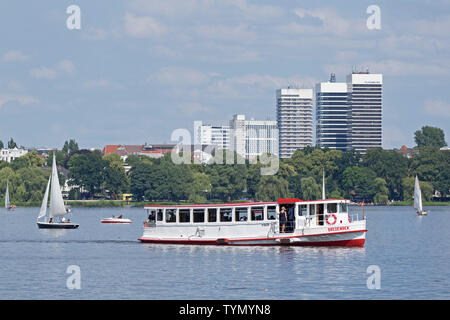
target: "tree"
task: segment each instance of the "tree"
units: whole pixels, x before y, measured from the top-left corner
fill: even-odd
[[[368,169],[373,170],[375,173],[376,177],[381,177],[386,181],[386,185],[389,191],[388,195],[390,199],[400,200],[402,195],[402,179],[408,176],[408,159],[398,152],[392,151],[386,151],[379,148],[373,148],[368,150],[366,154],[362,158],[362,165]]]
[[[320,199],[321,197],[321,190],[319,186],[316,182],[314,178],[310,177],[303,177],[300,182],[302,194],[302,199],[307,200],[313,200]]]
[[[0,139],[0,149],[3,149],[4,147],[4,145],[2,141]]]
[[[288,198],[292,195],[289,193],[288,184],[286,180],[280,177],[273,175],[265,175],[262,176],[257,188],[256,197],[257,200],[266,201],[274,201],[280,198]]]
[[[426,147],[430,147],[441,148],[447,145],[445,141],[444,132],[442,129],[435,127],[427,126],[423,126],[421,130],[417,130],[414,135],[415,135],[415,141],[418,148]]]
[[[402,184],[403,182],[403,199],[406,201],[412,201],[414,197],[414,195],[415,177],[408,177],[403,179]],[[419,181],[419,183],[423,198],[428,201],[432,198],[433,192],[433,187],[431,183],[424,181]]]
[[[353,195],[353,198],[357,198],[361,199],[372,200],[374,195],[376,191],[375,186],[375,181],[376,175],[373,170],[368,168],[356,167],[349,167],[344,172],[343,183],[343,187],[347,195],[349,196]]]
[[[13,149],[17,147],[17,145],[15,141],[14,141],[12,137],[11,137],[9,141],[8,142],[8,149]]]
[[[191,185],[191,189],[189,195],[189,201],[193,201],[195,203],[199,203],[206,202],[206,196],[210,191],[211,193],[211,184],[209,178],[206,174],[197,172],[196,171],[193,175],[193,181]]]
[[[95,191],[100,189],[104,180],[105,167],[109,164],[104,160],[99,152],[89,152],[91,153],[77,154],[72,155],[68,162],[69,176],[69,184],[78,186],[87,190],[92,198],[94,195]]]
[[[106,165],[104,171],[104,189],[107,190],[112,198],[117,199],[117,194],[128,191],[129,185],[129,180],[127,175],[123,166],[123,162],[119,155],[112,153],[102,158],[106,161]]]
[[[375,190],[374,203],[378,205],[379,204],[383,205],[387,204],[387,203],[389,199],[388,197],[389,191],[386,185],[386,181],[383,179],[379,177],[375,179]]]

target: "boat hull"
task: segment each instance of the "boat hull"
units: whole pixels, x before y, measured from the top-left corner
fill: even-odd
[[[229,238],[207,239],[169,239],[142,237],[137,239],[144,243],[174,244],[191,245],[219,245],[242,246],[332,246],[355,247],[363,247],[365,242],[365,235],[367,230],[355,230],[348,232],[342,232],[313,235],[300,235],[276,237],[270,237],[262,238],[258,237],[250,238]]]
[[[53,223],[37,222],[38,227],[41,229],[75,229],[79,227],[79,225],[78,224],[64,223]]]
[[[124,224],[130,224],[132,221],[129,219],[116,219],[110,218],[106,218],[101,220],[101,223],[107,223]]]

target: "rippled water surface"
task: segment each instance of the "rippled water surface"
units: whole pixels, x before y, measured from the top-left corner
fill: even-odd
[[[72,221],[81,225],[78,230],[41,230],[37,228],[36,219],[38,208],[17,208],[13,213],[0,208],[0,299],[365,299],[450,299],[450,207],[429,207],[429,216],[418,217],[411,207],[365,207],[368,231],[365,248],[283,247],[238,247],[141,244],[137,239],[142,235],[142,222],[146,216],[143,208],[73,208]],[[81,275],[81,289],[68,290],[66,283],[71,274],[65,272],[70,265],[79,266]],[[381,272],[381,289],[371,289],[367,288],[367,281],[371,274],[366,269],[372,265],[378,266]],[[129,225],[100,224],[100,218],[119,214],[131,219],[133,223]],[[351,207],[352,212],[359,212],[361,207]]]

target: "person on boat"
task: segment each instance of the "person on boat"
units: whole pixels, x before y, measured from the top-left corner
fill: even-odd
[[[49,223],[53,223],[53,218],[49,218]]]
[[[279,218],[281,229],[281,233],[285,233],[286,223],[287,219],[287,215],[285,207],[283,205],[280,212],[277,212],[278,216],[279,214]]]
[[[294,227],[294,208],[292,205],[288,210],[287,215],[288,225],[288,229],[289,231],[293,231]]]

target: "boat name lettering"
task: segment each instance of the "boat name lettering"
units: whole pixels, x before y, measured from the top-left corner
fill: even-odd
[[[328,232],[335,231],[349,230],[349,227],[348,226],[345,226],[341,227],[332,227],[328,228],[328,231],[330,231]]]

